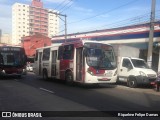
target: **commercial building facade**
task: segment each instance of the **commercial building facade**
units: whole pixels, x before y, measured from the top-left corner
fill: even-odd
[[[52,43],[52,45],[55,45],[60,44],[64,42],[73,42],[81,39],[88,40],[99,41],[103,43],[106,43],[114,45],[123,45],[130,46],[134,47],[139,48],[140,52],[139,57],[143,59],[147,60],[148,45],[149,37],[150,23],[144,23],[146,24],[141,24],[130,26],[123,27],[117,28],[100,30],[87,32],[78,33],[68,34],[67,36],[67,40],[65,40],[65,36],[63,35],[58,36],[54,37],[51,39]],[[156,46],[159,42],[160,44],[160,22],[156,22],[154,26],[154,34],[153,45],[152,64],[152,68],[156,71],[160,71],[160,48],[157,46]]]
[[[31,5],[23,4],[19,3],[15,3],[12,7],[12,44],[20,44],[21,42],[21,38],[25,36],[28,36],[38,34],[42,34],[42,35],[50,37],[57,34],[59,31],[59,17],[54,14],[49,13],[50,10],[43,8],[43,2],[40,1],[42,0],[32,0],[32,1]],[[52,26],[51,23],[54,23]],[[56,12],[58,11],[53,11]]]

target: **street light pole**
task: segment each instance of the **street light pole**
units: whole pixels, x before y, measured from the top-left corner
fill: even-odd
[[[63,21],[64,21],[65,24],[65,43],[67,40],[67,15],[61,14],[56,12],[50,11],[48,12],[56,15],[65,17],[65,19],[63,20],[64,19],[59,18]]]
[[[155,10],[156,0],[152,0],[151,14],[150,23],[150,29],[149,36],[148,51],[147,62],[150,68],[152,67],[152,54],[153,44],[154,32],[154,28],[155,14]]]

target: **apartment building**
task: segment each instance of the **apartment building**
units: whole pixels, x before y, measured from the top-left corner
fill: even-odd
[[[40,1],[42,0],[32,0],[32,1],[31,5],[23,4],[19,3],[15,3],[12,7],[12,44],[20,44],[21,42],[22,37],[27,36],[29,36],[37,34],[41,34],[45,36],[51,37],[55,35],[59,32],[59,17],[52,13],[49,13],[49,11],[56,12],[56,11],[43,8],[43,2]]]
[[[26,36],[30,35],[29,34],[29,26],[30,28],[29,23],[29,5],[19,3],[15,3],[12,7],[12,44],[17,44],[21,43],[21,37]]]

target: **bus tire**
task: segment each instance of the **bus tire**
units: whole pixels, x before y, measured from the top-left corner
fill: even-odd
[[[48,80],[48,75],[47,70],[43,70],[43,80]]]
[[[72,72],[67,72],[65,76],[66,84],[70,86],[73,85],[73,76]]]
[[[128,86],[132,88],[136,88],[137,86],[137,81],[135,77],[129,77],[127,83]]]

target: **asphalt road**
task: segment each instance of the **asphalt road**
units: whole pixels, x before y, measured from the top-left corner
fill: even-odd
[[[29,73],[21,78],[23,79],[11,78],[1,78],[0,83],[0,111],[82,111],[129,111],[160,111],[160,92],[156,92],[152,89],[147,87],[132,89],[134,88],[129,88],[123,85],[105,85],[95,86],[83,85],[67,86],[64,82],[60,82],[49,80],[51,81],[45,81],[31,73]],[[91,118],[96,120],[97,118]],[[63,119],[62,117],[57,119]],[[106,119],[105,117],[100,119]],[[70,120],[71,118],[66,117]],[[86,118],[89,119],[89,117]],[[75,118],[78,119],[80,118]]]

